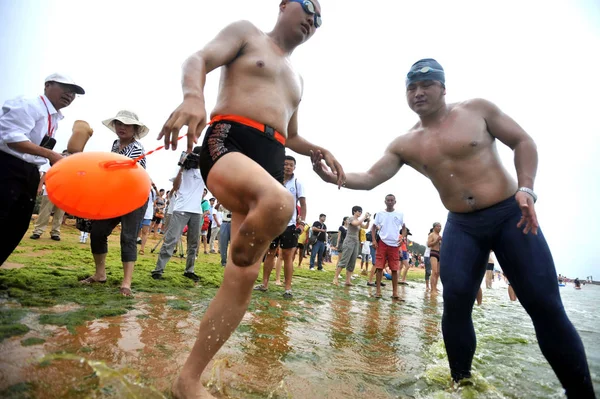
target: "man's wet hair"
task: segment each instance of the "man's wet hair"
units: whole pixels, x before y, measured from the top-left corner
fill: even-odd
[[[353,208],[352,206],[352,214],[354,215],[355,212],[362,212],[362,207],[358,206],[354,206]]]
[[[395,195],[393,194],[388,194],[387,193],[386,198],[391,196],[392,197],[396,198],[395,197]]]
[[[295,166],[297,164],[296,160],[293,156],[287,155],[285,157],[285,161],[293,161],[294,163]]]
[[[327,217],[326,216],[325,214],[321,214],[320,213],[319,218],[323,217]]]

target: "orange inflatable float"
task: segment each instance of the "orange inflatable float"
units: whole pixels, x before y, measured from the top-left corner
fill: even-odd
[[[71,155],[56,163],[46,174],[46,189],[51,202],[69,214],[77,217],[95,220],[108,219],[124,215],[140,207],[147,202],[151,184],[150,178],[146,171],[133,159],[115,153],[103,152],[87,152]]]

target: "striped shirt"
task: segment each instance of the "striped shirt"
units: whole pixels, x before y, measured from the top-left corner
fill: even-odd
[[[114,152],[127,157],[134,159],[144,154],[145,152],[144,148],[139,141],[135,140],[123,149],[119,150],[119,140],[115,140],[113,144],[111,152]],[[145,169],[146,167],[146,159],[145,157],[137,162]]]

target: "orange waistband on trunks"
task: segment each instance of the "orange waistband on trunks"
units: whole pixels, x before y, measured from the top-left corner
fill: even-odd
[[[275,130],[271,127],[267,125],[260,123],[248,118],[242,116],[234,115],[218,115],[213,117],[209,123],[211,125],[217,122],[222,121],[229,121],[239,123],[251,127],[260,131],[273,138],[280,143],[285,146],[286,138],[279,132]]]

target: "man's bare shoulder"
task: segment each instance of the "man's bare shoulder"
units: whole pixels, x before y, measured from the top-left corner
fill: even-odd
[[[464,110],[466,111],[475,113],[483,117],[485,117],[494,113],[499,112],[499,108],[495,104],[488,100],[481,98],[474,98],[458,103],[451,104],[458,109]]]
[[[223,29],[223,32],[226,32],[240,36],[249,37],[257,35],[264,35],[264,32],[263,32],[251,22],[247,20],[240,20],[232,23],[227,26]]]
[[[387,147],[386,152],[394,154],[404,159],[403,155],[406,151],[410,151],[411,148],[416,139],[419,135],[418,123],[406,132],[400,135],[393,140]]]

